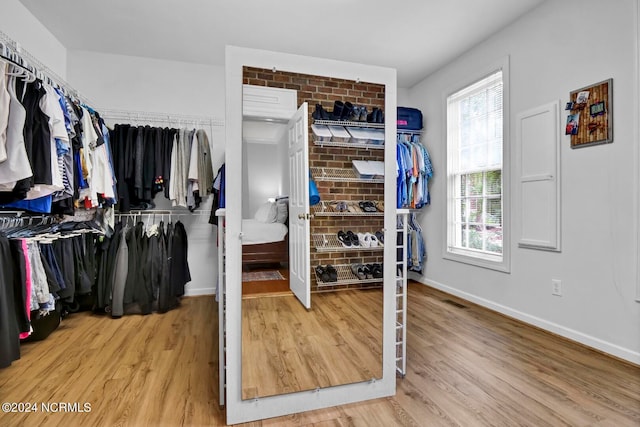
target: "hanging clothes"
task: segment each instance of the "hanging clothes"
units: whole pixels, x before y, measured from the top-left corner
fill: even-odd
[[[397,136],[396,155],[397,189],[397,208],[410,208],[419,209],[431,202],[428,186],[430,180],[433,176],[433,169],[428,151],[419,141],[419,135],[399,133]]]
[[[9,100],[8,121],[6,131],[6,150],[7,158],[0,165],[0,204],[5,204],[25,198],[29,187],[29,181],[33,174],[27,153],[25,143],[24,133],[26,118],[26,110],[17,98],[16,92],[16,77],[8,77],[7,84],[7,90],[9,94]]]
[[[179,221],[165,225],[164,222],[149,225],[140,220],[133,226],[119,220],[114,227],[114,232],[110,238],[105,237],[97,247],[96,298],[94,308],[95,312],[109,312],[114,319],[127,314],[149,314],[154,311],[165,312],[178,306],[180,299],[185,293],[185,286],[191,279],[188,261],[188,248],[186,231],[183,224]]]
[[[21,293],[19,283],[17,287],[18,277],[15,271],[15,266],[9,240],[0,232],[0,368],[8,367],[14,360],[20,359],[20,341],[19,337],[20,333],[28,331],[28,326],[25,331],[25,323],[24,310],[20,308],[25,306],[24,297]]]
[[[218,218],[215,213],[218,209],[225,208],[226,199],[225,192],[225,163],[219,169],[212,185],[213,200],[211,212],[209,222],[211,224],[218,225]]]
[[[79,105],[63,94],[62,90],[30,77],[22,69],[22,75],[16,71],[21,69],[0,59],[0,207],[44,213],[62,213],[72,215],[75,208],[94,208],[100,206],[108,206],[115,201],[114,180],[112,162],[108,148],[104,146],[103,130],[97,113],[88,107]]]
[[[210,194],[213,176],[209,138],[204,130],[192,130],[116,124],[109,133],[110,143],[119,198],[118,203],[118,211],[125,214],[131,210],[145,210],[155,207],[153,200],[158,192],[164,192],[165,197],[171,200],[173,206],[187,207],[192,211],[198,208],[203,197]]]

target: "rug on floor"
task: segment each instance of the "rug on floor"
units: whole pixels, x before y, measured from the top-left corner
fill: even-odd
[[[258,281],[281,280],[285,280],[281,273],[277,270],[269,270],[267,271],[243,272],[242,275],[242,282]]]

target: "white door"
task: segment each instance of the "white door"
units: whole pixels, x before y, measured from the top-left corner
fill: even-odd
[[[309,179],[308,156],[308,105],[305,101],[288,123],[288,147],[290,184],[289,199],[289,251],[290,289],[307,309],[311,307],[310,286],[310,251],[309,234],[310,230],[309,217]]]

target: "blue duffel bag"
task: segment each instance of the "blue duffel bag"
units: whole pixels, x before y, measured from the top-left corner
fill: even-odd
[[[423,119],[422,112],[416,108],[404,107],[397,107],[397,129],[402,130],[421,130],[423,127]]]

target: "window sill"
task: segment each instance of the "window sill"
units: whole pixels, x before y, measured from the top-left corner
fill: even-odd
[[[476,253],[459,249],[452,248],[444,251],[443,258],[449,260],[463,263],[510,274],[510,267],[507,255],[498,256]]]

